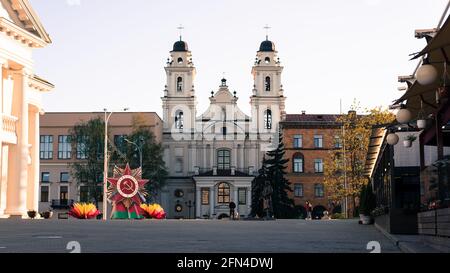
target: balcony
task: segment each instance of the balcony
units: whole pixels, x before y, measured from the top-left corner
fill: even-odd
[[[60,199],[55,199],[57,200],[52,200],[51,204],[51,208],[55,210],[59,210],[70,209],[70,207],[74,204],[74,200]]]
[[[13,144],[17,144],[16,124],[18,120],[18,118],[16,117],[4,114],[1,114],[2,128],[2,140],[4,143]]]

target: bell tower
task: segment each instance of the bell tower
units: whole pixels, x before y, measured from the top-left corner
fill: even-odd
[[[257,127],[259,133],[264,133],[275,132],[278,128],[278,123],[285,118],[285,98],[283,94],[284,90],[281,81],[281,77],[283,68],[277,54],[274,43],[268,39],[268,35],[266,35],[266,39],[261,44],[256,56],[255,62],[252,70],[252,74],[254,79],[253,94],[251,98],[252,113],[252,117],[257,119],[254,123]]]
[[[168,132],[174,129],[185,132],[189,132],[194,129],[195,125],[196,109],[196,100],[194,87],[194,83],[196,72],[192,59],[191,51],[189,51],[187,44],[180,35],[180,40],[175,42],[165,67],[167,81],[164,92],[164,97],[162,98],[163,106],[163,111],[164,131]]]

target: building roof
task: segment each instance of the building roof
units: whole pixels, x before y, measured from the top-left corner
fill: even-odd
[[[340,116],[339,115],[329,114],[287,114],[285,120],[281,122],[284,123],[336,123],[336,119]]]
[[[261,43],[259,51],[266,52],[274,52],[275,50],[275,44],[271,41],[269,41],[268,39],[266,40]]]
[[[185,42],[181,40],[176,42],[175,41],[173,48],[173,52],[184,52],[188,51],[188,44]]]

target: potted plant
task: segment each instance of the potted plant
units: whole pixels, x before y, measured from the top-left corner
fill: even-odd
[[[33,219],[37,216],[37,212],[33,210],[31,210],[27,212],[28,217],[32,219]]]
[[[50,209],[49,211],[45,211],[41,213],[40,212],[41,217],[45,219],[50,219],[53,215],[53,213]]]
[[[362,224],[367,225],[372,223],[373,221],[372,212],[375,208],[376,204],[376,199],[374,194],[372,190],[372,186],[369,182],[367,185],[362,187],[360,198],[360,205],[359,209],[360,213],[360,220]]]
[[[427,126],[427,120],[425,119],[418,119],[417,122],[417,127],[420,129],[425,129]]]
[[[405,145],[403,146],[409,148],[413,145],[411,144],[418,138],[414,135],[409,135],[405,137],[404,140],[403,144]]]

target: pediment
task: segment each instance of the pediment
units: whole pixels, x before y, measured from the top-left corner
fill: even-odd
[[[2,17],[44,41],[46,43],[51,43],[51,39],[45,30],[37,15],[32,8],[28,0],[0,0],[1,5],[0,12],[0,17]]]

